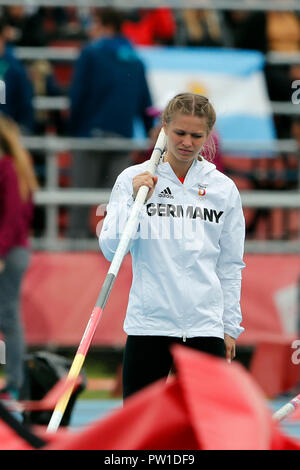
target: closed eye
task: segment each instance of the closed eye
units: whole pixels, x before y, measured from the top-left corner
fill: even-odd
[[[193,133],[191,135],[192,138],[196,138],[198,139],[203,137],[205,135],[201,134]],[[185,136],[187,133],[183,131],[175,130],[177,131],[173,131],[178,135],[181,136]]]
[[[202,134],[192,134],[190,135],[194,138],[198,138],[197,139],[204,137],[203,136]]]
[[[176,134],[180,136],[184,136],[186,133],[183,131],[175,131]]]

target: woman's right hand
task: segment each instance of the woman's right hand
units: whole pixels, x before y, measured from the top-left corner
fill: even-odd
[[[150,189],[147,195],[146,200],[150,199],[152,195],[158,180],[158,176],[152,176],[150,172],[149,173],[148,171],[141,174],[140,174],[133,178],[133,198],[135,199],[136,196],[138,191],[141,186],[148,186]]]

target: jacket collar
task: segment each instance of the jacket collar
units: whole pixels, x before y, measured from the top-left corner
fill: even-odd
[[[202,177],[207,174],[216,169],[216,167],[213,163],[209,162],[202,157],[202,160],[195,160],[189,169],[184,182],[185,186],[194,186],[195,182],[199,182],[199,177],[203,178]],[[161,162],[158,166],[157,170],[157,174],[169,179],[173,182],[180,185],[182,184],[174,172],[169,162]]]

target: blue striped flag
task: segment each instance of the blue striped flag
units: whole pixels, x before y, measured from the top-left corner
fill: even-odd
[[[171,97],[180,92],[189,91],[203,94],[208,97],[216,109],[217,117],[216,129],[223,143],[242,142],[263,143],[272,148],[272,144],[276,136],[271,107],[267,91],[263,68],[264,64],[264,56],[260,52],[229,49],[211,48],[184,48],[151,47],[137,49],[146,67],[147,74],[155,108],[162,110]]]

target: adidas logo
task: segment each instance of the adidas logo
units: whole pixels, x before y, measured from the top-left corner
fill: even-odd
[[[162,191],[158,194],[158,197],[164,197],[172,199],[174,199],[174,196],[173,196],[169,187],[168,187]]]

